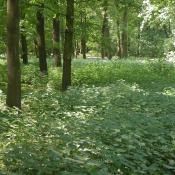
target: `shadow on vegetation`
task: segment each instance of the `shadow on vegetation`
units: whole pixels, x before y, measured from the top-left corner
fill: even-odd
[[[2,64],[1,63],[0,61],[0,90],[5,91],[7,79],[6,73],[7,75],[6,65]]]
[[[8,171],[26,175],[49,174],[74,175],[72,174],[91,175],[124,174],[128,175],[132,174],[171,175],[175,173],[175,115],[175,107],[174,68],[169,65],[163,65],[164,69],[163,72],[159,72],[160,67],[156,63],[151,70],[148,63],[143,65],[123,62],[113,63],[91,63],[82,68],[75,68],[73,75],[74,86],[66,92],[62,94],[55,89],[58,79],[57,80],[59,70],[50,70],[53,76],[47,78],[47,83],[38,80],[41,88],[36,88],[30,91],[26,90],[23,99],[23,113],[12,122],[10,118],[14,119],[16,115],[14,110],[9,113],[5,113],[2,122],[2,126],[9,121],[8,130],[2,130],[4,131],[0,138],[1,162],[4,166],[4,172]],[[35,69],[25,67],[30,70],[25,72],[26,79],[31,69]],[[26,87],[35,85],[26,83]],[[158,67],[157,71],[154,66]],[[32,82],[34,77],[31,77]]]

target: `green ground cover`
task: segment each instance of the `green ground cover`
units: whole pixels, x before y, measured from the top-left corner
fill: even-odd
[[[19,114],[16,110],[10,110],[6,109],[5,105],[6,67],[4,61],[0,61],[0,147],[0,174],[33,175],[123,175],[171,175],[175,174],[175,71],[174,66],[163,61],[141,61],[134,59],[126,60],[105,61],[79,60],[73,61],[73,85],[68,91],[63,93],[59,91],[61,79],[61,70],[51,67],[51,62],[48,77],[40,77],[38,73],[38,67],[34,60],[29,66],[22,66],[23,112]]]

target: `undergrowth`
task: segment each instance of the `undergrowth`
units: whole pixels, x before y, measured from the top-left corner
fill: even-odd
[[[120,60],[111,62],[107,61],[80,61],[76,60],[73,64],[73,85],[67,92],[62,93],[58,90],[61,82],[61,69],[50,67],[48,76],[41,78],[38,73],[38,68],[36,62],[22,68],[23,111],[9,110],[4,106],[5,96],[5,85],[0,92],[0,118],[1,122],[0,129],[0,173],[4,174],[29,175],[52,175],[56,174],[65,175],[138,175],[142,174],[151,175],[171,175],[175,174],[175,110],[175,71],[173,65],[163,62],[156,62],[132,60]],[[6,84],[5,66],[1,64],[1,84]]]

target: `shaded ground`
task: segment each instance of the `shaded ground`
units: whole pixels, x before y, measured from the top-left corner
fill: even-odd
[[[51,174],[70,175],[114,175],[118,174],[131,175],[139,174],[156,175],[173,175],[175,172],[175,103],[175,71],[173,66],[165,63],[154,63],[125,60],[116,62],[106,62],[76,61],[73,65],[74,70],[73,75],[73,79],[74,87],[67,92],[62,94],[57,90],[60,78],[60,74],[58,70],[50,69],[50,77],[39,79],[37,72],[37,68],[33,65],[24,68],[23,85],[24,94],[23,99],[24,112],[18,116],[16,111],[6,111],[3,105],[1,105],[1,128],[0,144],[1,158],[0,165],[2,171],[19,174],[29,174],[33,175],[38,174],[47,175]],[[1,100],[4,100],[4,95],[1,95]]]

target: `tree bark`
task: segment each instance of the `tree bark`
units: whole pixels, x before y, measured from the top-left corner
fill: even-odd
[[[122,36],[122,46],[123,52],[122,53],[122,57],[127,57],[128,55],[128,9],[127,5],[124,9],[123,17],[123,21]]]
[[[63,91],[67,90],[68,87],[71,86],[71,63],[73,48],[73,36],[74,18],[74,0],[67,0],[67,4],[66,21],[65,38],[64,50],[63,57],[63,68],[62,85],[62,89]]]
[[[87,43],[86,38],[87,38],[86,33],[86,14],[81,14],[81,27],[82,25],[81,30],[82,30],[81,33],[81,54],[83,55],[83,59],[86,59],[87,48],[86,43]]]
[[[118,42],[118,53],[117,54],[119,58],[121,58],[123,54],[122,44],[121,37],[120,24],[118,20],[117,22],[117,28]]]
[[[106,36],[108,32],[108,30],[107,32],[108,28],[107,23],[108,23],[107,16],[107,9],[105,6],[104,11],[103,21],[102,30],[102,42],[101,51],[101,55],[102,59],[104,59],[106,55],[106,51],[105,44],[106,46],[106,41],[105,41],[107,36]]]
[[[76,56],[77,59],[80,54],[80,50],[79,41],[77,39],[75,42],[76,53],[75,57]]]
[[[22,31],[21,36],[21,55],[23,62],[23,64],[26,64],[24,65],[28,64],[28,52],[27,41],[26,36]]]
[[[44,4],[43,4],[40,6],[42,7],[37,10],[36,18],[37,16],[37,23],[36,27],[37,31],[37,43],[38,49],[39,63],[40,71],[42,74],[43,75],[47,74],[47,62],[46,57],[45,40],[45,36],[44,21],[44,17],[43,12],[44,8]]]
[[[54,17],[53,20],[53,55],[55,63],[56,68],[57,67],[61,67],[62,66],[61,59],[61,52],[60,45],[61,47],[60,34],[60,22],[58,18],[59,17]]]
[[[19,49],[19,10],[20,12],[19,5],[19,0],[7,0],[7,58],[8,76],[7,95],[6,103],[8,107],[16,107],[20,109],[21,107],[21,72],[20,68]]]
[[[106,56],[109,59],[111,59],[110,49],[111,47],[110,32],[109,27],[108,12],[107,5],[107,1],[104,1],[104,14],[103,18],[102,33],[102,41],[101,52],[101,56],[103,60]]]
[[[21,57],[23,61],[23,64],[28,64],[28,49],[27,44],[26,33],[24,24],[22,24],[20,34],[21,34],[20,38],[21,48]],[[25,15],[24,11],[21,10],[21,19],[24,20],[25,19]]]
[[[64,49],[65,39],[65,28],[63,20],[64,19],[60,20],[60,32],[61,40],[61,44],[62,48],[61,46],[61,52],[64,53]]]
[[[140,27],[141,25],[139,21],[138,26],[138,39],[137,50],[137,54],[138,58],[140,55],[140,51],[141,47],[140,43],[141,39],[141,31]]]
[[[34,52],[37,58],[39,58],[38,49],[38,44],[36,39],[33,40],[34,46]]]
[[[86,45],[86,40],[84,36],[82,36],[81,41],[81,49],[83,57],[83,59],[86,59],[87,46]]]

